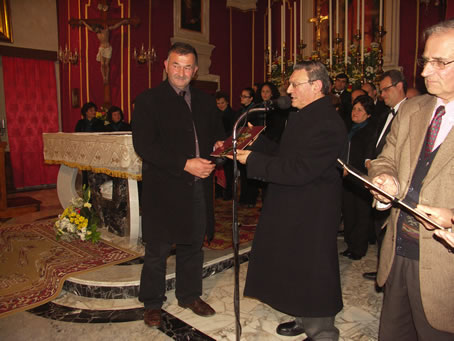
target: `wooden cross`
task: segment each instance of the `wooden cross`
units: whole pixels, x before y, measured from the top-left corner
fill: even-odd
[[[101,18],[95,19],[80,19],[70,18],[69,23],[72,27],[81,26],[85,26],[90,31],[96,33],[97,36],[100,42],[99,50],[96,58],[101,64],[101,70],[104,86],[104,108],[108,109],[110,107],[111,103],[109,76],[110,71],[109,66],[112,52],[112,48],[109,42],[109,31],[117,28],[123,25],[132,25],[137,27],[140,22],[140,19],[136,17],[132,18],[109,18],[108,13],[111,2],[111,0],[98,0],[98,9],[101,13]]]
[[[317,40],[318,43],[320,40],[321,26],[322,22],[328,19],[329,17],[328,15],[324,16],[322,16],[320,12],[321,12],[320,6],[317,6],[317,16],[313,18],[309,19],[309,22],[314,23],[316,28]]]

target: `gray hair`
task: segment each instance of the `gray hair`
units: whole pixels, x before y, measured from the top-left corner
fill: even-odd
[[[303,61],[294,65],[293,71],[300,70],[304,70],[307,72],[309,79],[307,80],[312,81],[320,80],[322,82],[322,86],[321,90],[322,94],[326,95],[329,93],[330,83],[330,78],[327,70],[324,64],[318,61]]]
[[[445,33],[449,31],[454,30],[454,18],[448,20],[446,20],[436,24],[430,27],[425,30],[423,36],[426,41],[431,35],[441,33]]]

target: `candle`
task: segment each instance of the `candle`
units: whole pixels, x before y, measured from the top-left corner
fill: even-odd
[[[283,3],[283,41],[285,47],[286,37],[286,0],[284,0]]]
[[[297,56],[297,52],[296,45],[297,47],[297,42],[296,35],[297,37],[296,26],[297,19],[296,8],[296,1],[294,4],[294,9],[293,14],[294,12],[293,20],[294,18],[293,22],[294,30],[293,29],[294,35],[293,39],[294,45],[293,43],[294,51],[294,64],[296,64]]]
[[[366,1],[362,0],[362,10],[361,15],[362,13],[361,22],[361,63],[365,62],[364,61],[364,49],[365,25],[365,2]]]
[[[359,30],[360,28],[359,29],[360,25],[360,0],[357,0],[357,22],[356,29]]]
[[[285,33],[283,32],[285,31],[284,24],[285,26],[284,19],[284,4],[282,4],[281,7],[281,73],[283,73],[284,69],[284,37]]]
[[[379,0],[379,26],[383,26],[383,0]]]
[[[333,55],[333,53],[332,48],[333,50],[332,41],[332,0],[329,0],[329,61],[330,67],[332,67],[333,59],[332,61]]]
[[[349,51],[348,42],[348,1],[345,1],[345,31],[344,29],[345,34],[344,38],[345,44],[345,66],[347,66],[348,62],[348,49]]]
[[[268,69],[269,74],[271,74],[272,56],[272,46],[271,27],[271,0],[268,0],[268,50],[268,58],[269,62]]]
[[[302,9],[303,5],[302,4],[302,0],[300,0],[300,37],[299,37],[301,42],[303,39],[303,13]]]
[[[336,35],[340,34],[339,33],[339,0],[336,0]]]

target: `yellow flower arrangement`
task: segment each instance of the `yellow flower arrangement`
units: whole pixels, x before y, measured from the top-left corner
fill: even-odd
[[[84,241],[87,240],[96,243],[100,238],[100,232],[97,231],[97,226],[99,219],[96,213],[92,208],[92,205],[89,203],[91,195],[90,189],[83,187],[83,198],[73,198],[70,205],[65,209],[56,222],[54,227],[56,231],[56,236],[57,240],[61,239],[66,240],[80,239]]]

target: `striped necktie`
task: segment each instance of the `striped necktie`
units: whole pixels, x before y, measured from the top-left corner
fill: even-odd
[[[445,113],[445,107],[443,106],[439,106],[436,110],[434,117],[428,129],[425,146],[424,153],[425,158],[426,158],[432,153],[433,149],[438,133],[439,132],[442,120],[442,117]]]

